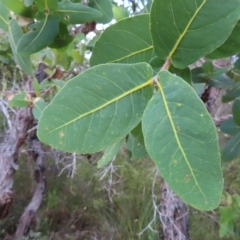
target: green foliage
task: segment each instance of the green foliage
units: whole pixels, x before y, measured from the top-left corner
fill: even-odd
[[[151,32],[153,40],[154,49],[157,56],[163,60],[171,59],[173,66],[180,69],[188,67],[187,66],[218,47],[227,39],[239,19],[240,4],[240,0],[234,0],[230,2],[227,0],[220,0],[214,1],[208,0],[190,1],[186,0],[174,2],[174,3],[167,0],[161,0],[159,1],[154,1],[152,6],[150,16],[151,20]],[[196,40],[201,38],[201,41]]]
[[[197,98],[193,89],[180,78],[173,75],[165,71],[161,71],[158,75],[158,92],[149,102],[145,110],[143,117],[143,133],[147,151],[160,170],[163,177],[169,185],[184,201],[198,209],[207,210],[218,207],[223,183],[220,162],[220,157],[216,131],[211,118],[201,100]]]
[[[223,103],[234,100],[233,109],[233,120],[222,124],[220,129],[232,136],[222,151],[222,160],[231,160],[240,156],[238,124],[240,125],[239,105],[240,89],[240,73],[239,60],[235,65],[216,69],[214,62],[204,59],[204,63],[193,70],[189,65],[203,57],[217,58],[239,53],[238,38],[240,0],[198,0],[194,2],[188,0],[176,1],[159,0],[143,5],[145,13],[123,19],[104,30],[94,45],[90,62],[91,68],[78,75],[65,84],[61,81],[47,79],[34,87],[38,99],[26,100],[25,92],[15,96],[12,106],[25,107],[32,103],[35,117],[39,119],[38,134],[41,141],[65,152],[91,153],[107,149],[103,157],[106,163],[115,156],[119,148],[118,142],[126,137],[126,145],[134,158],[142,157],[145,153],[149,154],[170,187],[188,204],[202,210],[210,210],[216,208],[220,201],[223,180],[220,168],[220,153],[215,126],[205,107],[191,86],[197,88],[196,84],[203,83],[216,88],[225,89],[226,93],[222,98]],[[80,43],[87,31],[73,37],[68,32],[72,24],[86,24],[89,28],[93,22],[108,23],[114,17],[111,2],[90,0],[88,6],[75,1],[38,0],[34,1],[9,1],[1,0],[0,19],[0,27],[7,32],[14,57],[23,71],[32,76],[32,58],[42,58],[48,63],[55,65],[59,64],[73,73],[77,62],[84,65],[84,54],[87,46]],[[32,23],[27,27],[20,27],[9,10],[18,15],[32,18]],[[5,62],[10,61],[5,55],[9,54],[2,50],[1,55]],[[136,6],[132,6],[132,12],[137,12]],[[50,84],[49,95],[42,97],[47,92]],[[56,94],[56,87],[61,90]]]

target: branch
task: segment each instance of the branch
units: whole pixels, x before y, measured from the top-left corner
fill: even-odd
[[[30,225],[35,219],[37,210],[38,210],[41,204],[43,197],[46,185],[46,181],[44,173],[45,168],[44,165],[44,160],[43,155],[42,146],[36,135],[36,131],[34,135],[31,139],[30,142],[30,146],[32,150],[31,154],[35,162],[35,168],[34,172],[35,176],[35,179],[37,183],[34,195],[31,201],[23,213],[17,228],[14,239],[17,240],[19,239],[29,233]]]

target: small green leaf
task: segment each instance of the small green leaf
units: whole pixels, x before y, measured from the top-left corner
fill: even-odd
[[[37,23],[38,24],[34,24],[34,29],[23,35],[21,39],[19,41],[17,48],[17,52],[18,54],[29,55],[39,51],[48,46],[54,39],[58,33],[59,31],[59,22],[57,17],[56,16],[52,16],[48,14],[44,14],[45,18]]]
[[[21,27],[20,27],[15,19],[12,19],[10,22],[9,31],[8,33],[10,45],[14,55],[16,61],[19,65],[23,71],[24,71],[30,75],[33,76],[33,73],[31,60],[29,56],[22,56],[18,54],[17,53],[17,45],[19,41],[19,40],[23,35],[23,33]]]
[[[144,112],[142,126],[146,149],[152,159],[159,169],[162,176],[166,181],[174,192],[180,196],[185,202],[194,207],[201,210],[208,210],[216,208],[219,204],[223,186],[223,181],[220,160],[220,154],[216,129],[211,117],[207,111],[205,106],[188,83],[180,78],[166,71],[160,71],[157,76],[158,80],[157,85],[159,90],[149,102]]]
[[[58,0],[35,0],[35,3],[39,11],[47,11],[51,10],[52,11],[56,11],[58,8]]]
[[[27,7],[29,7],[33,4],[34,0],[24,0],[24,5]]]
[[[180,1],[158,0],[153,2],[150,15],[151,21],[151,32],[153,40],[154,49],[157,56],[163,60],[170,59],[173,65],[177,68],[186,68],[190,64],[209,53],[224,43],[231,33],[232,30],[239,20],[240,4],[240,0],[214,0],[200,0],[196,1],[182,0]]]
[[[138,159],[143,157],[148,154],[147,153],[147,152],[144,145],[142,145],[138,138],[136,138],[131,132],[128,136],[127,143],[127,147],[128,149],[131,153],[132,158]]]
[[[58,8],[57,12],[59,13],[61,17],[61,21],[65,24],[79,24],[94,21],[102,17],[102,13],[99,11],[89,7],[80,3],[74,3],[69,1],[65,1],[63,2],[59,2],[58,4]]]
[[[0,28],[7,32],[8,31],[9,19],[9,11],[5,6],[4,4],[0,2]]]
[[[209,60],[205,62],[204,63],[202,66],[202,67],[206,74],[207,73],[209,75],[213,73],[214,69],[214,65],[213,65],[212,61],[209,61]]]
[[[27,97],[27,93],[26,92],[22,92],[20,93],[15,95],[9,102],[9,106],[13,107],[24,108],[28,106],[31,102]]]
[[[39,120],[42,113],[44,109],[47,105],[47,104],[43,99],[38,97],[39,98],[35,98],[33,102],[34,108],[33,106],[32,112],[35,118],[35,119]]]
[[[52,102],[46,107],[40,119],[38,127],[38,135],[40,140],[58,149],[69,152],[90,153],[100,151],[122,139],[141,121],[142,114],[152,94],[152,69],[147,63],[139,63],[137,64],[109,64],[96,66],[85,71],[67,83],[54,98]]]
[[[222,154],[222,160],[225,161],[230,161],[240,156],[240,133],[238,133],[232,137],[227,143],[224,148]]]
[[[236,83],[238,84],[234,83],[236,84],[230,89],[226,91],[226,93],[222,98],[222,102],[224,103],[229,102],[234,100],[238,97],[240,96],[240,83]]]
[[[112,161],[118,153],[120,149],[123,144],[123,140],[121,140],[115,143],[111,146],[107,148],[104,152],[104,153],[102,157],[98,162],[97,168],[99,169],[105,167],[108,163]]]
[[[232,119],[234,118],[231,118],[223,122],[220,126],[220,130],[225,133],[233,136],[240,132],[240,126],[236,124],[234,120]]]
[[[240,22],[238,22],[234,28],[231,34],[225,42],[218,48],[211,53],[207,55],[208,58],[213,59],[225,58],[236,54],[240,52]]]
[[[203,68],[199,67],[197,68],[192,69],[191,73],[192,77],[193,84],[194,83],[206,83],[207,78],[204,74],[203,76],[204,72]]]
[[[103,23],[104,24],[110,22],[113,18],[113,14],[111,2],[108,0],[89,0],[89,4],[88,4],[90,7],[99,11],[103,14],[102,17],[97,19],[98,24],[99,23]]]
[[[211,76],[210,74],[208,82],[210,86],[217,88],[224,89],[228,89],[232,87],[234,83],[234,81],[225,75],[215,75]]]
[[[239,98],[235,99],[235,100],[232,107],[233,118],[236,123],[240,126],[240,98]]]
[[[112,7],[114,18],[118,21],[119,21],[125,18],[129,17],[129,13],[127,9],[123,7],[114,5]]]
[[[149,29],[149,14],[144,14],[124,19],[109,27],[104,31],[94,46],[92,56],[90,60],[91,66],[97,65],[103,63],[127,63],[148,62],[152,59],[153,55],[153,50],[152,41]]]

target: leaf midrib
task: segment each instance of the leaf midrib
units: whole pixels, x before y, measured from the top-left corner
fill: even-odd
[[[197,187],[204,197],[204,198],[207,203],[206,197],[204,193],[199,185],[192,168],[188,160],[184,150],[178,137],[177,131],[171,115],[166,98],[164,92],[163,88],[162,87],[159,82],[160,81],[157,81],[157,85],[161,95],[162,95],[163,101],[167,114],[168,117],[174,134],[175,139],[180,150],[189,169],[192,175]]]
[[[197,8],[194,14],[187,25],[182,33],[177,40],[171,51],[168,56],[167,59],[171,59],[173,55],[177,49],[180,43],[187,32],[190,26],[195,18],[206,2],[206,0],[203,0],[202,4]]]
[[[46,136],[55,131],[57,131],[57,130],[67,126],[84,117],[88,115],[92,114],[97,111],[102,109],[107,106],[115,102],[116,102],[126,96],[131,94],[132,93],[144,88],[144,87],[148,87],[146,86],[153,84],[153,79],[151,79],[146,82],[134,88],[129,90],[122,94],[117,97],[116,97],[104,104],[90,111],[85,113],[70,121],[50,131],[46,134]]]

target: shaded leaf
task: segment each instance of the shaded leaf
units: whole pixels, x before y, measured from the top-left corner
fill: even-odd
[[[57,12],[59,13],[61,17],[61,21],[65,24],[79,24],[93,21],[99,19],[101,16],[102,18],[102,13],[99,11],[89,7],[80,3],[74,3],[69,1],[65,1],[63,2],[59,2],[58,4],[58,8]]]
[[[34,29],[23,35],[19,41],[17,48],[17,53],[20,54],[29,55],[39,51],[46,47],[52,42],[59,31],[59,22],[57,17],[56,16],[52,16],[48,14],[44,14],[45,18],[34,25]]]
[[[26,92],[22,92],[18,94],[17,94],[8,102],[9,104],[9,106],[21,108],[24,108],[28,106],[31,102],[28,97]]]
[[[127,63],[148,62],[152,59],[153,53],[153,49],[151,37],[149,30],[149,14],[143,14],[133,17],[124,19],[109,27],[104,31],[94,46],[92,56],[90,60],[91,66],[97,65],[103,63]]]
[[[224,148],[222,154],[222,160],[225,161],[230,161],[240,156],[240,133],[238,133],[232,137],[227,143]]]
[[[206,75],[204,75],[204,71],[203,68],[199,67],[197,68],[195,68],[191,70],[192,79],[193,83],[206,83]]]
[[[204,210],[208,210],[216,208],[220,201],[223,184],[217,133],[212,119],[203,103],[196,94],[190,85],[180,78],[166,71],[162,71],[158,73],[158,91],[149,102],[144,112],[142,126],[146,149],[152,159],[156,164],[159,169],[162,176],[166,181],[174,192],[180,196],[186,203],[198,209]]]
[[[33,102],[33,107],[32,112],[35,118],[35,119],[39,120],[42,113],[44,109],[47,105],[47,104],[43,99],[38,97],[39,98],[35,98]]]
[[[97,21],[98,23],[102,23],[104,24],[110,22],[113,18],[113,14],[111,2],[108,0],[89,0],[89,4],[88,4],[90,7],[99,11],[102,13],[102,17],[98,18]]]
[[[202,67],[206,74],[207,73],[209,75],[213,73],[214,69],[214,65],[213,65],[212,61],[207,60],[209,61],[204,62],[202,66]]]
[[[214,76],[214,75],[209,77],[211,78],[208,81],[209,85],[216,88],[224,89],[228,89],[232,87],[234,83],[234,81],[228,77],[224,75],[216,75]]]
[[[236,124],[234,120],[232,119],[234,118],[231,118],[223,122],[220,126],[220,130],[225,133],[233,136],[234,135],[235,135],[240,132],[240,126]]]
[[[234,87],[226,91],[226,93],[222,98],[222,102],[224,103],[229,102],[235,100],[235,98],[239,97],[240,95],[240,83],[236,83]]]
[[[47,11],[51,10],[52,11],[56,11],[58,8],[58,0],[35,0],[35,3],[38,9],[38,10],[43,11]]]
[[[19,40],[23,35],[23,33],[21,27],[20,27],[15,19],[12,19],[10,22],[9,31],[8,33],[10,45],[14,55],[16,61],[19,65],[23,71],[24,71],[30,75],[33,76],[33,73],[31,60],[29,56],[22,56],[18,54],[17,53],[17,45],[19,41]]]
[[[240,99],[238,98],[236,99],[235,100],[232,107],[233,118],[236,123],[240,126]]]
[[[127,147],[128,149],[131,153],[131,157],[137,159],[144,157],[144,156],[148,154],[147,153],[145,146],[143,145],[142,144],[139,139],[135,137],[131,132],[128,136],[127,143]]]
[[[115,143],[111,146],[107,148],[104,152],[103,156],[102,157],[98,162],[97,168],[99,169],[104,167],[110,162],[111,162],[118,153],[120,149],[123,144],[123,140],[121,140]]]
[[[152,69],[147,63],[139,63],[137,64],[109,64],[97,66],[89,69],[85,71],[67,83],[65,85],[45,109],[39,122],[38,129],[38,134],[40,140],[58,149],[69,152],[90,153],[100,151],[122,139],[141,121],[142,115],[148,101],[152,94]]]
[[[211,53],[206,56],[209,58],[214,59],[225,58],[236,54],[240,52],[240,22],[238,22],[234,28],[231,34],[225,42],[218,48]]]
[[[185,0],[179,1],[159,0],[153,2],[150,15],[151,21],[151,31],[155,53],[160,58],[164,60],[171,59],[174,66],[181,69],[186,67],[190,64],[209,53],[224,43],[231,33],[239,18],[240,4],[240,0],[235,0],[231,1],[227,0],[203,0],[193,1]]]
[[[9,19],[9,11],[5,6],[4,4],[0,2],[0,29],[2,29],[7,32],[8,31]]]
[[[60,48],[64,47],[73,41],[73,38],[69,33],[68,29],[66,25],[62,23],[60,23],[59,26],[59,32],[56,36],[53,41],[49,46],[49,47],[54,48]]]

